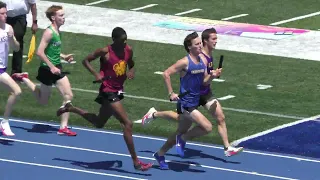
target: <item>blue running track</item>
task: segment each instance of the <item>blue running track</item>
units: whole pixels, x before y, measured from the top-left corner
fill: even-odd
[[[320,178],[320,159],[295,155],[288,155],[258,151],[246,151],[234,157],[225,157],[222,146],[214,146],[205,144],[187,143],[186,158],[180,158],[176,153],[173,147],[165,157],[169,162],[170,170],[160,170],[152,155],[156,151],[162,146],[165,140],[160,138],[135,135],[134,141],[139,158],[145,162],[152,162],[156,165],[148,171],[144,172],[136,171],[133,166],[131,159],[123,139],[121,132],[103,131],[78,127],[72,127],[79,134],[75,137],[57,136],[58,125],[54,124],[48,124],[32,121],[14,119],[10,122],[12,130],[17,136],[11,137],[0,136],[0,180],[44,180],[70,179],[81,180],[85,180],[92,179],[96,180],[115,179],[150,179],[154,180],[173,179],[178,179],[189,180],[198,178],[201,179],[241,179],[249,180],[280,179],[291,180],[296,179],[315,180]]]

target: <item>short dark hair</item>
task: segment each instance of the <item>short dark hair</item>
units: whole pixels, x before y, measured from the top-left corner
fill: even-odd
[[[0,2],[0,9],[3,8],[7,8],[7,7],[6,3],[5,3],[1,1]]]
[[[204,40],[208,40],[210,36],[210,34],[215,33],[216,35],[217,32],[215,28],[208,28],[210,29],[205,29],[202,33],[202,42],[204,45]]]
[[[200,37],[199,36],[197,32],[193,32],[193,33],[187,35],[184,40],[184,46],[185,50],[189,53],[190,51],[188,47],[192,45],[192,40],[198,38],[196,37]]]
[[[124,35],[125,37],[125,41],[127,37],[126,31],[122,28],[120,27],[115,27],[112,32],[112,38],[113,40],[121,38],[123,38]]]

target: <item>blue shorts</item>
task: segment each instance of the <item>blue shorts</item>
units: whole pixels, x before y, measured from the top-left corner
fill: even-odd
[[[6,73],[6,69],[8,68],[0,68],[0,74],[4,73],[5,71]]]

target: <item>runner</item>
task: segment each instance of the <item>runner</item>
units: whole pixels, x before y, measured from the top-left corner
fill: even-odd
[[[136,154],[132,134],[133,123],[128,117],[121,100],[124,98],[123,93],[124,83],[126,79],[134,79],[134,69],[133,52],[130,46],[126,44],[127,39],[127,35],[124,29],[117,27],[113,29],[112,34],[113,44],[107,46],[96,50],[91,54],[88,55],[83,62],[88,71],[95,76],[97,82],[102,82],[99,90],[99,94],[95,101],[101,105],[98,115],[86,111],[74,106],[70,103],[66,104],[65,108],[60,109],[57,115],[67,112],[74,112],[90,122],[98,128],[102,128],[111,116],[113,116],[119,120],[123,129],[123,135],[128,149],[131,155],[135,169],[145,171],[152,167],[153,164],[149,163],[144,163],[139,160]],[[96,72],[91,65],[90,62],[98,58],[100,59],[100,73]],[[129,69],[127,73],[127,68]]]
[[[27,86],[31,89],[35,96],[37,101],[41,104],[44,105],[48,103],[52,88],[52,84],[56,86],[63,98],[63,105],[59,108],[64,108],[64,105],[71,102],[73,95],[68,77],[61,72],[62,68],[61,62],[61,58],[67,61],[73,61],[73,55],[71,54],[67,55],[61,54],[61,50],[62,40],[61,36],[60,27],[64,24],[65,20],[64,12],[62,6],[53,5],[47,9],[46,14],[47,18],[53,23],[44,31],[40,44],[38,48],[37,53],[41,60],[40,66],[38,70],[38,76],[36,77],[41,83],[40,88],[36,86],[33,82],[28,79],[28,74],[24,73],[16,73],[11,76],[16,80],[25,82]],[[78,135],[68,128],[69,113],[63,113],[61,117],[61,121],[60,128],[57,133],[60,135],[74,136]]]
[[[206,85],[201,86],[199,106],[203,106],[217,121],[218,131],[222,139],[224,146],[224,150],[225,156],[232,156],[237,154],[243,151],[243,147],[232,147],[229,142],[228,137],[226,124],[225,120],[225,116],[223,112],[222,107],[218,100],[214,96],[210,87],[210,84]],[[214,28],[210,28],[203,31],[202,36],[203,49],[200,55],[200,57],[204,60],[207,67],[207,73],[213,70],[213,58],[212,53],[215,48],[217,41],[217,33]],[[142,118],[142,124],[144,125],[149,123],[155,119],[158,118],[168,119],[176,121],[178,120],[178,113],[173,111],[157,111],[153,106]]]
[[[212,131],[212,124],[201,112],[197,110],[200,98],[200,88],[202,84],[212,81],[212,79],[220,74],[220,70],[212,71],[208,75],[206,71],[206,66],[199,54],[201,53],[202,44],[200,38],[196,32],[186,35],[184,42],[185,49],[188,53],[188,55],[181,59],[164,71],[163,75],[169,94],[170,100],[177,101],[177,109],[179,116],[178,127],[176,132],[168,138],[166,142],[159,151],[154,154],[155,159],[158,161],[161,169],[168,169],[168,165],[165,161],[164,154],[176,144],[177,153],[182,157],[184,156],[184,148],[187,141],[207,134]],[[175,93],[173,91],[171,83],[170,76],[176,73],[180,73],[180,97]],[[193,122],[198,124],[192,128],[191,127]]]
[[[19,51],[20,46],[19,42],[15,38],[13,29],[10,25],[6,23],[7,15],[7,8],[5,3],[0,2],[0,86],[10,92],[9,96],[7,100],[7,103],[5,107],[3,119],[0,124],[0,129],[3,135],[8,136],[13,136],[15,135],[11,130],[9,122],[9,118],[12,112],[14,104],[21,93],[21,90],[18,84],[6,73],[8,62],[9,51],[10,47],[15,51]]]

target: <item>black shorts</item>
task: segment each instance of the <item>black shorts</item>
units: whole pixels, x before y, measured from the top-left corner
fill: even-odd
[[[124,97],[123,93],[113,92],[99,92],[99,93],[95,100],[96,102],[102,105],[105,101],[109,102],[110,103],[119,101],[123,99]]]
[[[197,109],[198,106],[190,107],[186,107],[182,106],[180,102],[178,102],[177,105],[177,113],[179,114],[183,114],[184,111],[186,111],[190,113],[194,110]]]
[[[200,98],[199,102],[199,106],[204,106],[210,101],[214,99],[216,99],[211,91],[209,93],[205,95],[201,95]]]
[[[49,86],[53,86],[51,85],[56,84],[56,82],[66,76],[64,75],[66,74],[53,74],[48,66],[40,66],[38,70],[38,74],[36,78],[39,81],[43,84]],[[62,65],[60,64],[55,66],[58,67],[56,68],[62,69]]]

